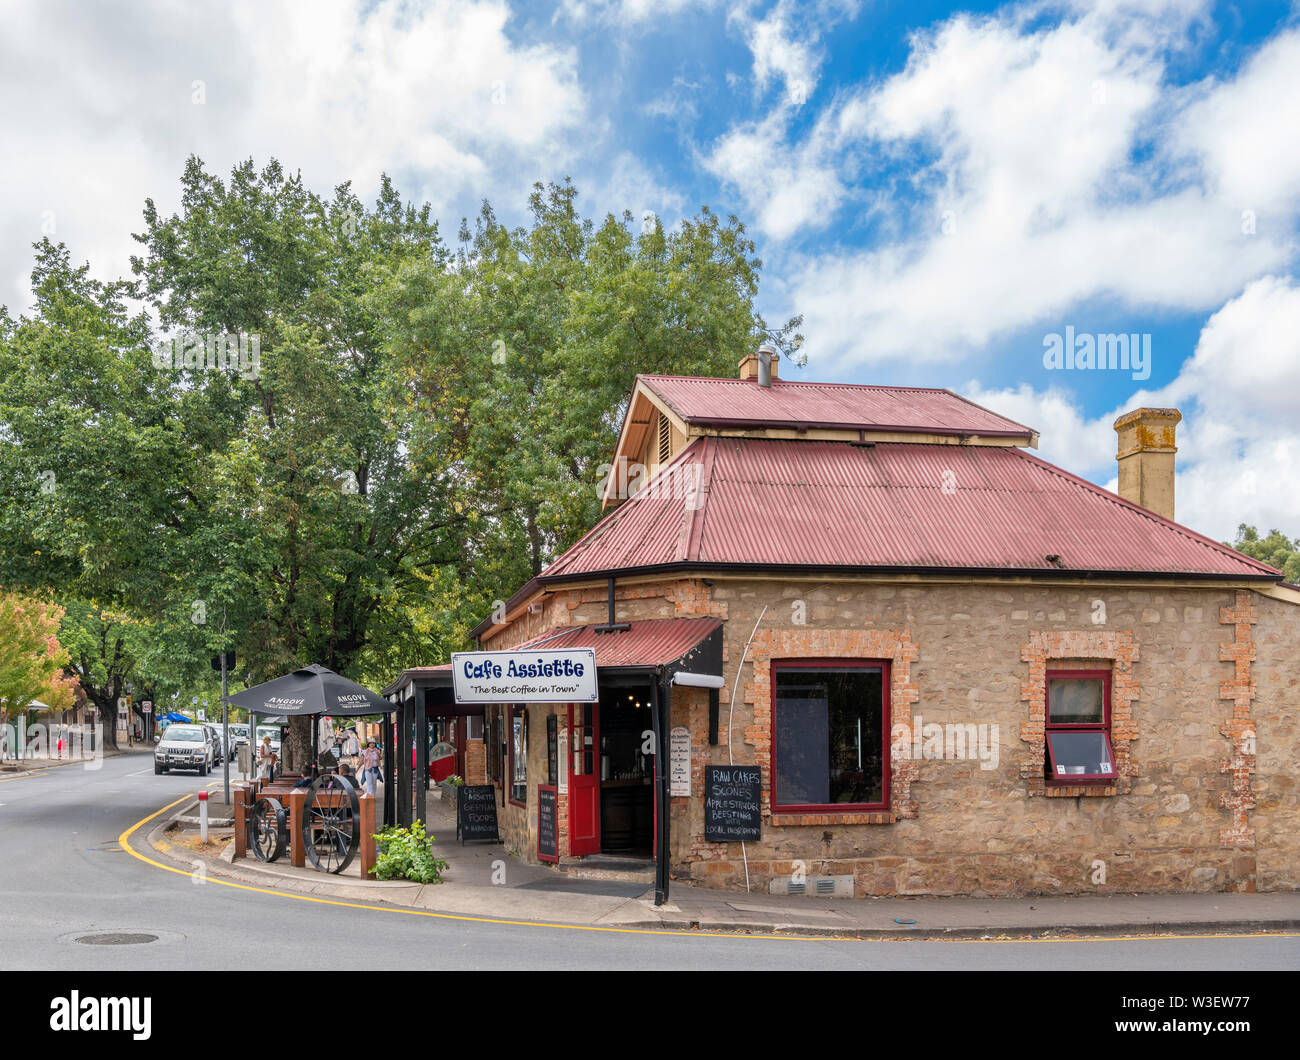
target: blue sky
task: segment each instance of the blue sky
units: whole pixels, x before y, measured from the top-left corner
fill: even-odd
[[[669,226],[705,205],[743,218],[765,263],[759,306],[772,321],[803,313],[808,366],[786,377],[950,387],[1041,430],[1042,455],[1107,487],[1114,484],[1114,416],[1140,403],[1181,408],[1178,519],[1222,539],[1242,520],[1300,535],[1300,416],[1300,290],[1296,278],[1300,177],[1300,17],[1294,4],[1150,0],[952,5],[890,0],[565,0],[557,5],[474,0],[187,5],[155,0],[128,4],[11,3],[0,51],[0,99],[10,127],[0,178],[0,302],[25,309],[31,241],[50,233],[103,276],[124,273],[145,197],[174,209],[179,172],[191,152],[221,172],[243,157],[279,157],[322,191],[347,178],[368,196],[385,170],[409,197],[430,200],[448,233],[486,197],[506,219],[519,219],[531,183],[573,177],[589,211],[653,212]],[[1074,336],[1149,335],[1150,371],[1046,368],[1044,346],[1069,329]]]

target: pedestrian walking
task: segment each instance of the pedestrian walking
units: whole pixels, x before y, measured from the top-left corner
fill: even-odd
[[[372,797],[376,797],[376,786],[379,775],[379,754],[375,741],[371,740],[366,748],[362,753],[363,771],[363,776],[366,794]]]

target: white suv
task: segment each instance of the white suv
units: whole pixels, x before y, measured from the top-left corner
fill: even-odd
[[[200,776],[206,776],[213,761],[212,747],[204,727],[200,725],[173,724],[166,729],[155,749],[154,754],[156,775],[168,772],[173,769],[196,769]]]

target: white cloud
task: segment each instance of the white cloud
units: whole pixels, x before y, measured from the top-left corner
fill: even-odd
[[[749,203],[757,228],[775,239],[784,239],[803,229],[822,226],[830,222],[845,193],[845,187],[833,167],[823,164],[822,130],[815,131],[803,145],[792,148],[786,144],[784,132],[785,115],[776,114],[761,122],[747,124],[731,130],[715,144],[711,153],[700,161],[714,175],[735,185]]]
[[[555,14],[557,20],[562,16],[575,23],[597,22],[626,26],[643,26],[652,19],[666,20],[692,8],[709,9],[717,5],[718,0],[563,0]]]
[[[784,104],[759,121],[737,125],[720,138],[705,165],[737,187],[762,231],[779,243],[846,221],[850,204],[874,223],[869,246],[806,257],[792,285],[790,311],[804,313],[810,350],[834,371],[890,359],[950,361],[1026,325],[1051,323],[1087,298],[1106,297],[1132,309],[1210,310],[1258,276],[1283,268],[1295,258],[1292,229],[1300,181],[1300,148],[1278,118],[1300,107],[1300,30],[1277,36],[1232,80],[1180,91],[1166,83],[1165,54],[1182,46],[1205,10],[1202,3],[1118,2],[1088,6],[1078,16],[1047,27],[1030,18],[1036,9],[1011,7],[992,19],[960,16],[915,36],[906,69],[881,83],[836,98],[795,143]],[[1261,212],[1254,232],[1243,230],[1243,208]]]
[[[774,77],[782,78],[790,103],[803,103],[813,92],[822,58],[815,44],[815,36],[795,29],[791,22],[791,6],[788,0],[781,0],[763,18],[750,22],[746,31],[747,41],[754,58],[754,76],[760,90],[765,88]]]
[[[1181,113],[1174,129],[1173,145],[1199,160],[1214,194],[1242,210],[1254,210],[1263,226],[1277,225],[1277,213],[1285,211],[1293,215],[1300,197],[1300,137],[1296,133],[1295,120],[1300,111],[1300,29],[1284,33],[1263,46],[1236,80],[1206,85],[1193,103]]]
[[[971,381],[958,391],[966,398],[1039,432],[1039,447],[1034,454],[1078,475],[1094,475],[1113,465],[1116,449],[1115,434],[1109,427],[1115,417],[1090,419],[1083,415],[1072,394],[1067,390],[1055,387],[1040,392],[1025,384],[1012,388],[985,390],[977,381]]]
[[[634,155],[624,152],[615,158],[608,176],[603,180],[584,181],[582,186],[591,185],[590,197],[596,206],[593,212],[602,216],[610,212],[620,215],[624,209],[629,210],[638,225],[645,222],[647,215],[653,215],[667,228],[673,228],[687,203],[681,193],[662,182]]]
[[[1300,532],[1300,416],[1296,412],[1296,395],[1300,394],[1300,286],[1290,279],[1270,276],[1256,280],[1214,314],[1203,328],[1194,353],[1175,380],[1161,389],[1135,392],[1124,404],[1097,418],[1086,418],[1069,392],[1053,388],[1041,393],[1027,386],[987,391],[972,381],[963,391],[966,397],[1041,431],[1039,456],[1115,490],[1115,436],[1112,423],[1121,413],[1139,407],[1178,407],[1185,416],[1178,429],[1176,517],[1179,522],[1219,540],[1232,540],[1239,523],[1253,524],[1262,530],[1279,529],[1292,536]]]
[[[124,274],[144,198],[153,196],[162,209],[174,209],[185,158],[195,152],[220,176],[245,156],[263,162],[273,155],[303,174],[320,191],[352,177],[360,194],[373,191],[382,172],[392,173],[405,196],[433,201],[436,210],[486,193],[523,196],[532,180],[550,177],[575,154],[587,111],[573,49],[511,41],[505,0],[446,0],[414,9],[398,0],[327,0],[310,4],[272,5],[246,0],[229,5],[181,5],[156,2],[89,10],[73,4],[22,5],[8,9],[0,49],[0,108],[6,116],[6,153],[0,165],[0,193],[8,206],[0,222],[0,301],[24,308],[31,243],[41,235],[42,210],[54,210],[57,238],[104,276]],[[206,102],[191,102],[199,80]]]

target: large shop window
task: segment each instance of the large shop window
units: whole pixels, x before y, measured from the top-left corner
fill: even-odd
[[[772,802],[776,812],[830,812],[886,809],[888,804],[889,734],[888,667],[885,663],[856,664],[835,660],[828,662],[779,662],[774,665]]]
[[[1115,776],[1114,759],[1110,735],[1111,712],[1109,671],[1047,671],[1045,735],[1046,743],[1045,767],[1048,782],[1069,784],[1114,782]]]
[[[526,706],[513,706],[510,711],[510,760],[511,778],[510,797],[512,802],[522,805],[526,803],[527,788],[528,715]]]

